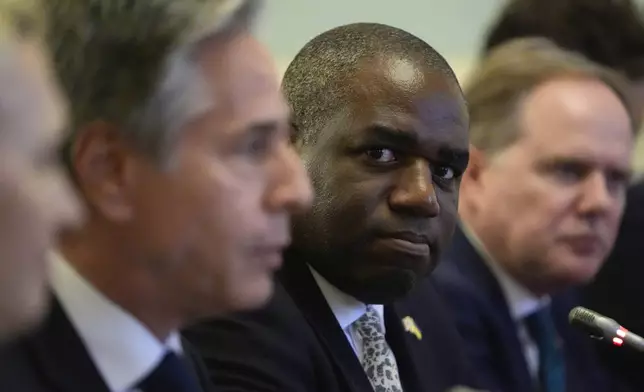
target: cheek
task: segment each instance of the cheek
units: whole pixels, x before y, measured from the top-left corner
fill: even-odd
[[[170,240],[177,256],[173,263],[174,269],[170,271],[173,280],[177,282],[177,274],[182,275],[181,286],[194,294],[194,306],[206,308],[223,307],[232,285],[236,285],[245,276],[248,247],[253,244],[253,239],[257,232],[257,224],[261,222],[261,218],[257,213],[257,200],[252,189],[242,187],[233,182],[224,181],[220,178],[210,176],[199,180],[199,186],[193,186],[193,192],[189,198],[189,211],[184,211],[181,218],[182,224],[175,226]]]
[[[33,242],[33,246],[39,248],[45,247],[49,241],[48,235],[53,234],[48,212],[51,205],[57,202],[51,197],[56,196],[51,190],[53,183],[48,179],[26,170],[9,174],[5,172],[0,175],[0,213],[2,217],[0,221],[0,240],[9,247],[19,248],[24,246],[25,242]]]
[[[39,306],[44,300],[44,291],[46,284],[46,269],[45,254],[52,240],[53,231],[50,224],[47,213],[48,202],[47,196],[51,196],[45,184],[44,179],[28,170],[24,171],[6,172],[10,169],[5,166],[0,174],[0,251],[2,257],[0,264],[0,286],[7,287],[12,291],[9,297],[16,302],[16,306],[24,307],[25,312],[33,306]]]
[[[557,185],[533,173],[520,175],[520,181],[498,186],[499,191],[494,203],[498,205],[497,209],[509,220],[513,221],[516,226],[527,235],[544,235],[548,233],[554,233],[564,216],[575,196],[567,189]]]
[[[265,189],[265,182],[259,170],[236,170],[234,165],[228,165],[216,164],[193,181],[197,186],[193,187],[193,199],[191,205],[191,213],[192,219],[187,222],[188,226],[199,227],[199,233],[195,233],[200,239],[201,246],[206,248],[209,253],[220,259],[221,268],[226,268],[226,263],[234,263],[247,248],[253,245],[253,239],[265,235],[267,223],[267,216],[263,209],[263,197]],[[195,226],[194,222],[201,222]]]
[[[382,193],[381,184],[374,181],[358,181],[337,175],[324,184],[320,189],[316,189],[315,200],[313,210],[317,221],[323,223],[330,235],[343,238],[363,235],[371,219],[377,219],[385,209],[387,203],[382,203],[385,197]]]
[[[611,211],[607,218],[607,222],[605,226],[605,233],[603,234],[608,240],[612,246],[613,243],[617,237],[622,220],[623,216],[624,208],[623,202],[621,205],[613,207],[615,209]]]
[[[439,194],[438,198],[440,209],[440,220],[442,240],[443,244],[449,242],[453,234],[455,228],[458,215],[458,191],[453,192],[444,192]]]

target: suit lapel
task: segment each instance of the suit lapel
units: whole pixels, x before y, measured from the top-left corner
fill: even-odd
[[[484,296],[490,300],[491,304],[489,311],[496,316],[490,321],[494,324],[493,329],[498,331],[497,341],[492,341],[490,345],[495,345],[506,352],[507,360],[504,367],[506,371],[515,377],[515,383],[521,391],[530,391],[534,389],[533,383],[518,335],[516,324],[511,315],[506,299],[498,282],[478,252],[470,242],[460,228],[457,228],[454,235],[450,253],[447,259],[455,264],[459,271],[471,281]]]
[[[321,341],[328,355],[332,359],[337,370],[344,378],[351,391],[359,392],[364,391],[372,391],[371,385],[357,357],[319,288],[305,262],[301,260],[287,260],[279,274],[280,280]]]
[[[83,344],[64,312],[58,301],[54,299],[50,313],[40,329],[28,338],[26,343],[34,358],[37,369],[52,386],[52,390],[68,392],[109,392],[108,388],[100,375]]]
[[[400,377],[405,392],[428,392],[427,386],[423,387],[420,376],[420,370],[417,365],[421,364],[429,370],[431,367],[428,363],[429,359],[427,353],[422,350],[419,339],[412,333],[405,330],[402,320],[405,317],[410,316],[402,304],[393,304],[385,307],[385,314],[386,338],[389,345],[395,356]]]
[[[196,380],[198,380],[201,387],[204,392],[213,390],[206,368],[193,347],[187,340],[182,337],[181,342],[183,350],[184,355],[183,356],[185,362],[188,366]]]

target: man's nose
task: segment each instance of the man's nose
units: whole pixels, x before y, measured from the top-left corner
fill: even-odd
[[[394,189],[389,197],[390,208],[395,211],[406,214],[424,217],[434,217],[438,215],[440,211],[440,207],[436,196],[431,170],[426,160],[418,159],[409,166],[404,169],[399,178]]]
[[[604,213],[611,208],[615,200],[607,183],[606,176],[601,171],[597,171],[590,174],[584,181],[580,197],[579,206],[580,212],[586,215],[596,215]]]
[[[311,205],[313,198],[313,192],[310,180],[308,175],[301,160],[290,145],[286,145],[282,147],[270,179],[273,184],[269,188],[268,197],[267,199],[269,208],[274,211],[285,210],[291,213],[299,212],[308,209]]]

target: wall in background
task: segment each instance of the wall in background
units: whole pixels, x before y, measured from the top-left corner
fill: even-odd
[[[402,28],[420,37],[437,49],[450,63],[461,81],[464,81],[477,59],[481,42],[488,27],[504,4],[506,0],[267,0],[268,5],[259,26],[258,35],[268,46],[277,59],[280,70],[284,71],[291,60],[302,46],[313,37],[333,27],[354,22],[379,22]],[[638,144],[635,163],[638,172],[644,172],[644,137],[641,137]],[[644,5],[644,0],[635,0],[639,4]]]
[[[464,77],[476,56],[482,35],[499,8],[503,4],[504,0],[319,0],[270,0],[260,26],[258,35],[269,47],[278,60],[282,72],[296,53],[306,42],[323,31],[344,24],[356,22],[379,22],[402,28],[420,37],[433,46],[445,56],[460,77]]]

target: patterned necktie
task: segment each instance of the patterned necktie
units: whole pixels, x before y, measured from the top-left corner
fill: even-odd
[[[565,379],[565,360],[562,348],[557,342],[558,336],[552,316],[550,307],[546,307],[526,317],[526,325],[529,332],[537,345],[539,352],[539,376],[542,392],[565,392],[566,388]]]
[[[380,316],[376,310],[372,307],[368,305],[366,313],[354,323],[357,332],[362,340],[362,358],[361,363],[370,382],[375,392],[402,392],[396,361],[393,353],[386,341],[382,325]]]
[[[193,373],[186,362],[173,352],[168,352],[158,366],[143,380],[138,384],[135,391],[148,392],[202,392],[201,388]]]

